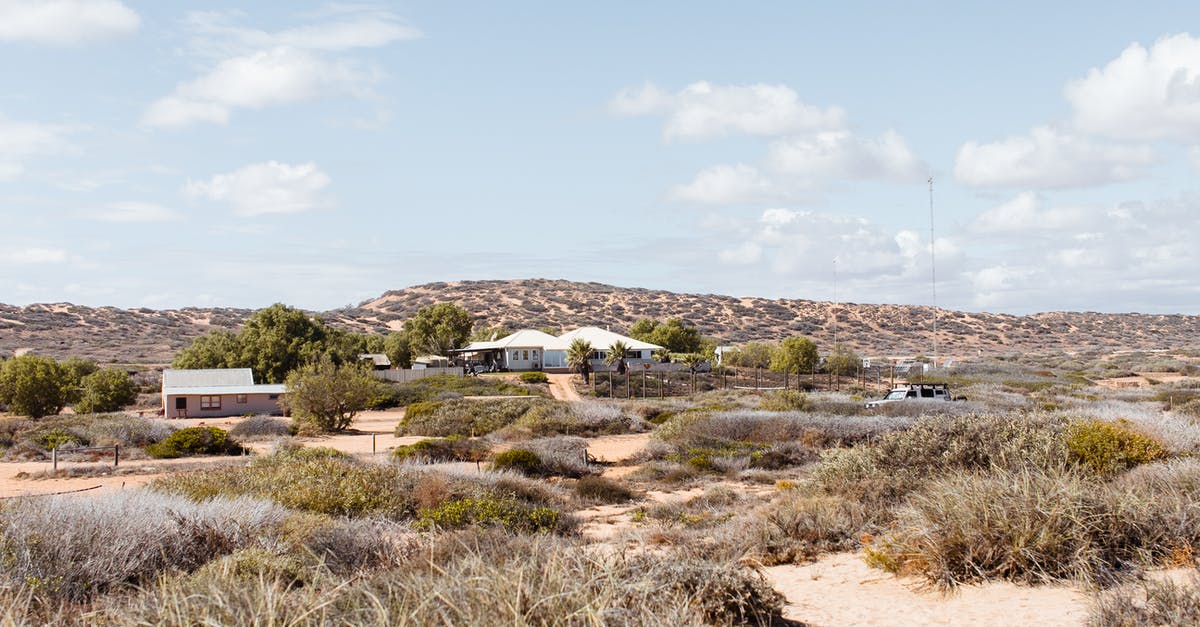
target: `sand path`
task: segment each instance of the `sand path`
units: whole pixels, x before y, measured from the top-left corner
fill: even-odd
[[[787,597],[784,617],[823,627],[854,625],[907,626],[942,625],[1004,626],[1015,625],[1080,625],[1086,620],[1088,597],[1077,589],[1065,586],[1020,586],[1007,582],[991,582],[978,586],[963,586],[949,596],[929,588],[916,578],[899,578],[867,566],[859,553],[831,554],[811,564],[778,566],[763,569],[775,588]]]
[[[552,397],[557,400],[577,402],[582,401],[582,397],[579,395],[574,386],[572,380],[573,375],[569,374],[547,374],[550,384],[549,390]]]

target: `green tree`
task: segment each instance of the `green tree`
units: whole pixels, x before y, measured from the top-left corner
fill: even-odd
[[[635,339],[656,344],[676,353],[701,352],[702,339],[698,329],[679,318],[672,318],[663,323],[648,318],[639,320],[629,329],[629,336]]]
[[[242,362],[253,369],[258,381],[266,383],[279,383],[284,381],[288,374],[302,364],[317,358],[325,352],[325,344],[330,334],[322,321],[301,310],[277,303],[269,307],[258,311],[248,319],[239,336],[242,352]]]
[[[84,378],[93,373],[97,372],[99,368],[95,361],[84,359],[77,357],[70,357],[60,363],[67,372],[68,380],[68,385],[70,390],[67,401],[68,405],[75,404],[81,397],[83,382]]]
[[[348,364],[338,365],[328,356],[323,356],[317,361],[304,365],[290,373],[286,380],[287,392],[283,401],[297,421],[310,422],[324,431],[342,431],[348,427],[357,413],[366,408],[378,388],[379,383],[360,366]]]
[[[490,341],[502,338],[509,335],[513,332],[501,324],[496,326],[476,326],[469,337],[470,341]]]
[[[91,373],[82,379],[82,394],[80,400],[73,407],[80,413],[93,413],[117,411],[136,402],[138,394],[137,388],[127,372],[113,367]]]
[[[224,329],[218,329],[195,339],[190,345],[181,350],[172,363],[172,368],[183,369],[200,369],[245,367],[249,365],[243,362],[243,354],[242,345],[238,334]]]
[[[419,309],[415,315],[404,323],[404,329],[409,335],[412,349],[435,355],[447,355],[448,351],[465,345],[472,328],[472,321],[469,313],[464,309],[452,303],[441,303]]]
[[[843,344],[839,343],[834,345],[831,352],[826,358],[825,367],[828,372],[839,375],[855,372],[861,365],[861,359],[853,350]]]
[[[400,368],[406,368],[410,367],[413,355],[409,334],[402,331],[389,333],[384,340],[384,348],[383,352],[388,356],[393,366]]]
[[[58,414],[69,402],[75,393],[71,385],[71,374],[60,364],[53,359],[26,355],[4,361],[0,368],[0,402],[7,406],[9,411],[34,418]]]
[[[779,349],[775,351],[770,362],[770,369],[774,371],[800,374],[809,372],[818,364],[820,360],[816,344],[809,338],[801,336],[785,338]]]
[[[625,374],[627,369],[626,356],[629,350],[628,346],[623,340],[617,340],[612,343],[608,349],[608,354],[604,360],[608,365],[613,366],[618,374]]]
[[[569,367],[583,376],[585,384],[590,380],[591,366],[590,361],[593,350],[592,344],[583,338],[575,338],[569,346],[567,353],[567,362]]]
[[[765,368],[769,367],[773,356],[777,348],[768,343],[758,342],[749,342],[737,348],[729,358],[731,364],[743,367],[748,367]]]

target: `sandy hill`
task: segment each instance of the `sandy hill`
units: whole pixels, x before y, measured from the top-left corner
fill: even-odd
[[[931,354],[933,310],[926,307],[845,303],[681,293],[558,280],[530,279],[526,280],[432,283],[389,292],[355,306],[321,313],[331,323],[361,332],[383,332],[401,327],[404,320],[422,307],[442,302],[455,302],[470,311],[479,325],[567,329],[588,324],[623,330],[640,318],[684,318],[706,334],[732,344],[749,340],[776,340],[791,335],[807,335],[825,346],[833,341],[835,322],[838,338],[866,356]],[[76,355],[108,362],[161,364],[197,336],[217,328],[236,329],[252,311],[224,308],[165,310],[79,307],[67,304],[42,304],[19,307],[0,305],[0,355],[24,349],[56,357]],[[938,310],[938,351],[944,355],[970,356],[983,353],[1175,348],[1200,346],[1200,316],[1058,312],[1020,316]]]

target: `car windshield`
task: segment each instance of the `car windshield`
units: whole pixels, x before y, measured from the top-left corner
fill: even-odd
[[[886,396],[884,400],[896,400],[904,398],[906,394],[906,390],[893,390]]]

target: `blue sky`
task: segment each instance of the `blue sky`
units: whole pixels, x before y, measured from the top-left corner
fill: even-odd
[[[597,3],[175,3],[126,0],[0,0],[0,303],[58,302],[129,307],[262,306],[275,302],[326,310],[429,281],[545,277],[691,292],[880,303],[931,304],[929,177],[933,176],[937,304],[946,308],[1023,313],[1063,310],[1199,313],[1200,221],[1200,37],[1188,34],[1200,13],[1197,4],[1001,3]]]

